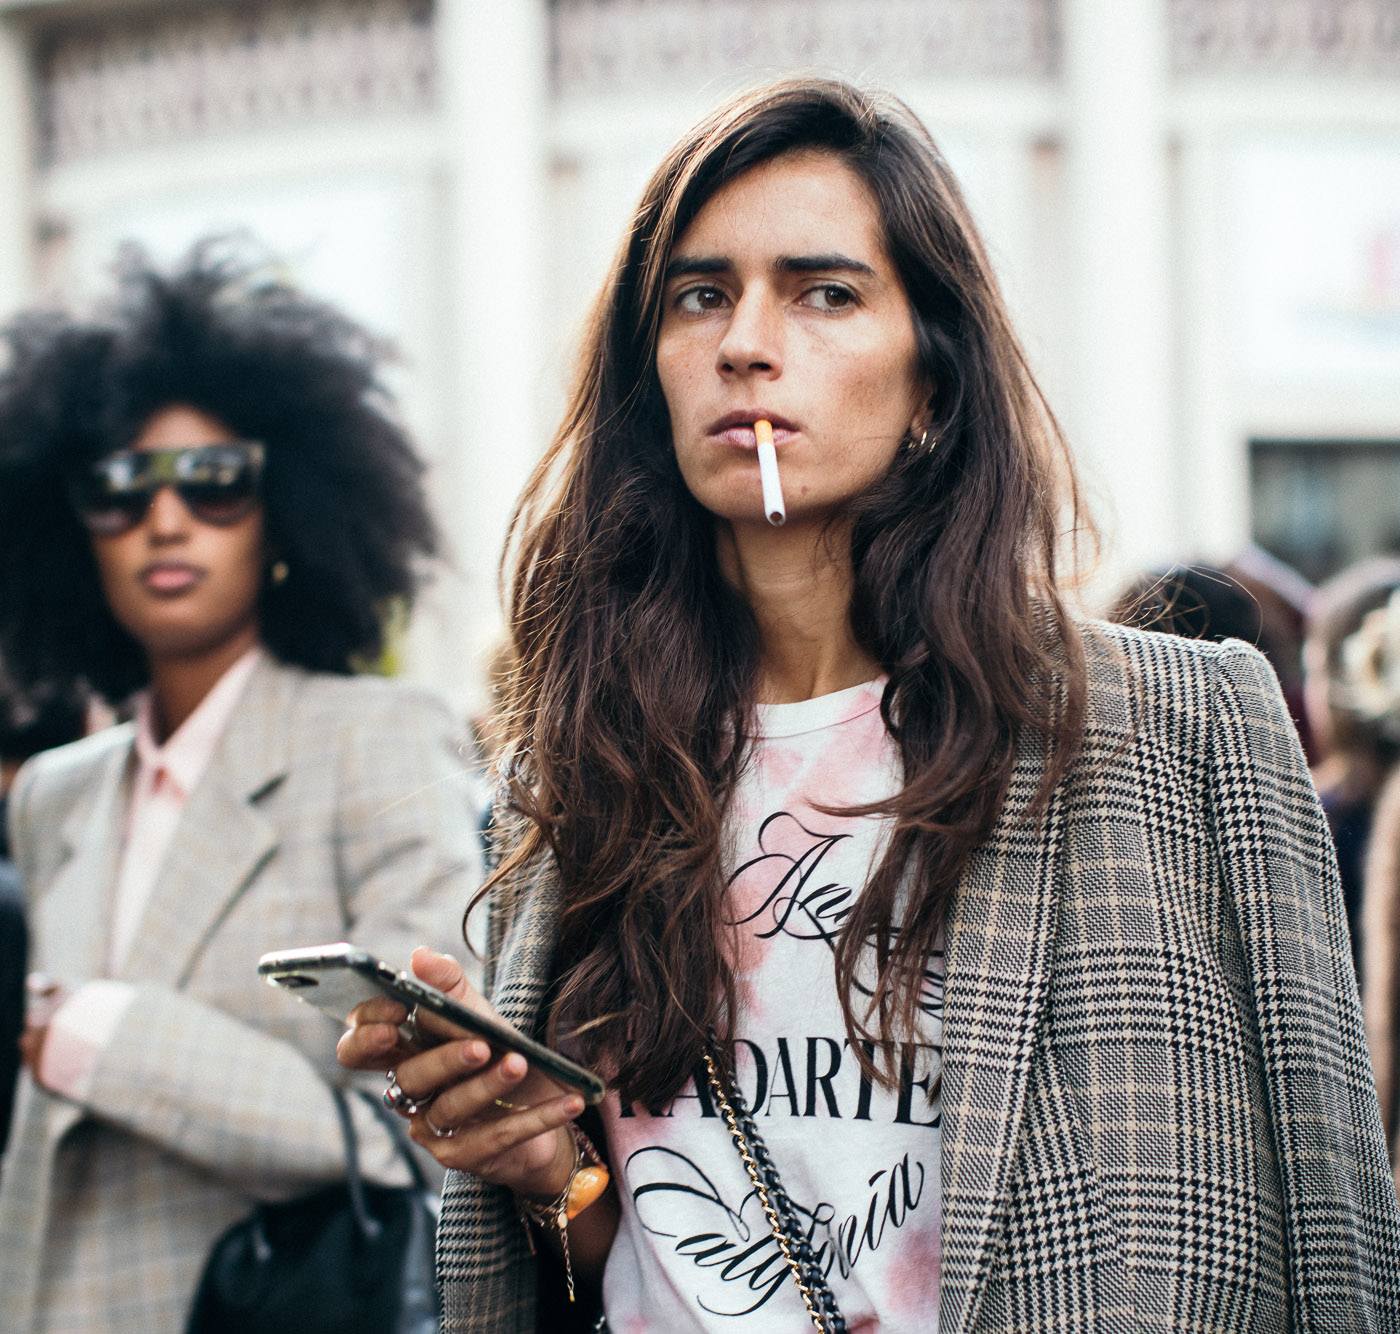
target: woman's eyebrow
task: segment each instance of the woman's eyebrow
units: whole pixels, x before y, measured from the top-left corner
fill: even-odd
[[[797,274],[840,271],[849,272],[872,277],[876,276],[872,266],[862,261],[837,253],[806,256],[784,256],[778,260],[775,267],[780,271]]]
[[[871,265],[843,254],[833,252],[828,254],[780,256],[774,266],[780,273],[803,274],[818,272],[847,272],[873,277],[877,275]],[[669,281],[678,277],[701,275],[715,275],[727,272],[732,268],[732,261],[722,256],[697,256],[677,256],[667,265],[665,279]]]
[[[680,256],[671,260],[666,269],[665,278],[668,281],[677,277],[697,275],[713,275],[726,272],[732,268],[731,262],[727,259],[717,256]]]

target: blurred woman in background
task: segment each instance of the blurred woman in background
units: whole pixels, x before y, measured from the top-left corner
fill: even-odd
[[[352,674],[382,653],[387,613],[410,600],[438,540],[421,491],[421,468],[378,377],[382,348],[345,318],[258,270],[205,248],[171,276],[129,257],[115,304],[90,322],[36,313],[4,332],[9,360],[0,383],[0,655],[19,683],[81,679],[114,705],[135,694],[135,720],[36,758],[21,771],[11,796],[10,832],[31,912],[32,965],[48,978],[34,996],[23,1046],[26,1066],[0,1192],[0,1279],[6,1331],[180,1331],[212,1240],[261,1201],[286,1198],[345,1177],[345,1158],[324,1017],[257,982],[255,964],[264,950],[349,938],[391,960],[424,942],[457,940],[463,900],[479,881],[476,823],[449,713],[435,697],[388,680]],[[392,1138],[363,1103],[353,1108],[364,1174],[377,1181],[402,1180]]]
[[[1400,692],[1390,694],[1378,655],[1385,641],[1373,634],[1357,639],[1363,623],[1385,608],[1400,586],[1400,560],[1379,556],[1345,569],[1317,588],[1309,615],[1304,651],[1306,711],[1321,755],[1312,772],[1334,839],[1358,983],[1364,996],[1366,985],[1364,906],[1367,859],[1378,793],[1400,758]],[[1384,617],[1370,622],[1373,632],[1384,622]]]
[[[1358,965],[1368,1040],[1381,1111],[1393,1162],[1400,1158],[1400,937],[1400,721],[1400,560],[1380,556],[1348,568],[1320,587],[1306,648],[1310,705],[1328,748],[1315,776],[1334,831]]]

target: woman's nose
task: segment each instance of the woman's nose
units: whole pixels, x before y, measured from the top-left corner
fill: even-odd
[[[159,540],[169,540],[184,535],[188,527],[190,518],[189,512],[173,487],[169,485],[162,485],[154,492],[144,521],[151,536]]]
[[[717,352],[717,368],[722,373],[759,373],[771,375],[779,373],[782,367],[782,341],[780,316],[772,297],[762,292],[746,292],[736,304]]]

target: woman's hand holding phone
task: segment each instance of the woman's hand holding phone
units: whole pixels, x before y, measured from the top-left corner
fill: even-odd
[[[577,1154],[574,1141],[566,1126],[584,1109],[584,1098],[533,1072],[525,1058],[516,1052],[497,1057],[483,1039],[465,1035],[437,1016],[418,1012],[416,1024],[421,1046],[408,1046],[398,1026],[408,1017],[405,1006],[384,996],[357,1005],[337,1046],[338,1060],[351,1069],[393,1070],[396,1083],[416,1109],[410,1117],[410,1136],[446,1167],[469,1172],[531,1198],[552,1198],[566,1186]],[[421,948],[412,954],[412,971],[421,980],[477,1012],[497,1017],[468,981],[460,965],[449,956]]]

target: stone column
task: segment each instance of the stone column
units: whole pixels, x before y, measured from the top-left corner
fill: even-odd
[[[547,8],[543,0],[450,0],[437,6],[438,48],[447,180],[444,294],[449,403],[443,465],[443,521],[462,580],[462,602],[452,619],[465,654],[476,653],[495,620],[497,564],[511,509],[544,444],[543,348],[549,315],[541,278],[547,235],[547,153],[545,131],[548,84]]]
[[[1213,126],[1194,126],[1184,136],[1178,155],[1181,290],[1177,306],[1183,335],[1179,337],[1179,394],[1177,410],[1180,438],[1178,474],[1181,500],[1178,516],[1180,530],[1192,553],[1224,565],[1251,541],[1250,458],[1243,436],[1232,365],[1229,257],[1226,241],[1229,202],[1220,189],[1229,172],[1228,136]]]
[[[1165,0],[1064,0],[1068,233],[1069,237],[1066,426],[1106,534],[1104,582],[1114,583],[1145,565],[1178,555],[1172,548],[1179,483],[1173,463],[1171,256],[1169,210],[1169,154],[1163,111],[1167,66]]]
[[[35,229],[33,214],[34,129],[28,45],[11,21],[0,18],[0,320],[6,319],[32,301],[32,291]]]

